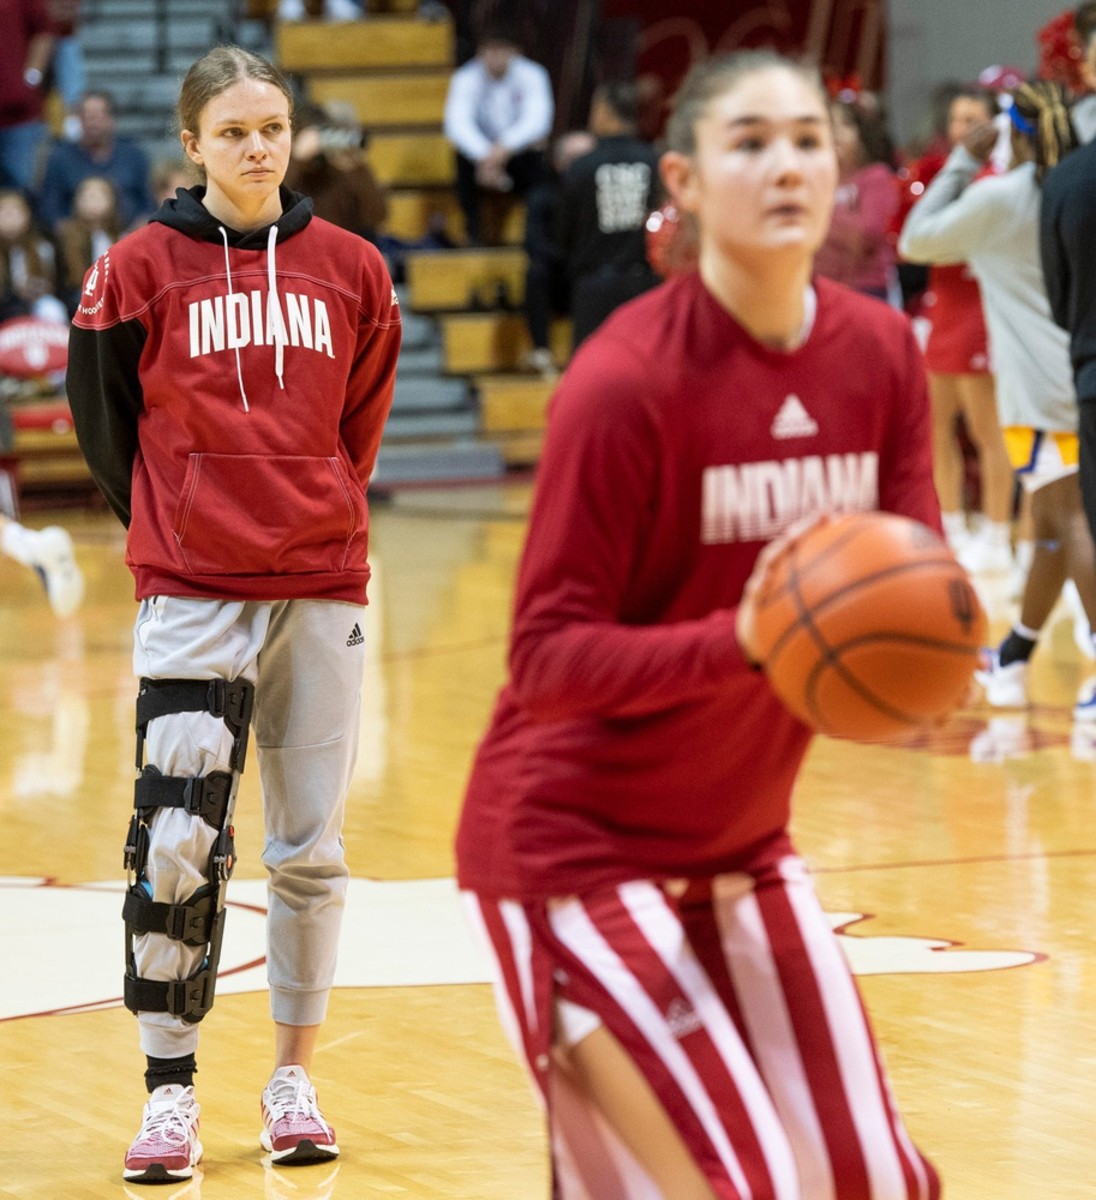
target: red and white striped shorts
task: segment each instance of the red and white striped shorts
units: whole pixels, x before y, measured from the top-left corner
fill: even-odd
[[[791,855],[756,875],[728,874],[701,881],[633,881],[577,897],[529,903],[467,895],[469,911],[490,945],[496,970],[496,997],[505,1031],[529,1067],[549,1116],[555,1197],[559,1200],[668,1200],[558,1065],[553,1053],[568,1042],[566,1030],[603,1022],[640,1068],[720,1200],[938,1200],[941,1188],[935,1170],[913,1145],[897,1112],[855,984],[802,861]],[[589,1011],[576,1024],[572,1004]],[[568,1012],[561,1037],[560,1002]]]

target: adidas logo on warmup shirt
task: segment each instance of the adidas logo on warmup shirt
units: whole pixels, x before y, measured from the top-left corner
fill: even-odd
[[[359,624],[356,622],[347,640],[346,645],[350,647],[363,644],[364,638]]]
[[[818,424],[808,413],[798,396],[789,393],[775,417],[771,429],[771,437],[778,439],[786,439],[816,436],[819,430]]]

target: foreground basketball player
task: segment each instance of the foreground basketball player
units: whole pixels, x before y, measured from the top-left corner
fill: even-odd
[[[458,836],[459,879],[495,954],[501,1015],[547,1103],[556,1193],[565,1200],[731,1200],[934,1200],[940,1183],[897,1117],[852,978],[788,834],[789,799],[811,732],[787,713],[751,662],[751,603],[759,553],[793,523],[821,511],[889,509],[941,529],[931,472],[929,412],[920,353],[904,317],[879,302],[811,277],[812,255],[826,233],[837,173],[826,101],[816,78],[775,56],[752,54],[704,63],[689,76],[677,101],[660,170],[677,207],[699,225],[700,270],[682,275],[620,310],[579,351],[554,398],[518,587],[510,657],[511,673],[473,767]]]
[[[311,216],[311,202],[280,187],[290,156],[291,91],[270,63],[236,47],[220,47],[192,66],[178,100],[184,150],[205,175],[205,186],[177,192],[143,229],[115,244],[89,271],[72,333],[68,387],[78,438],[99,486],[128,530],[127,554],[140,604],[135,633],[139,775],[127,848],[125,1003],[138,1014],[150,1097],[123,1171],[128,1180],[152,1183],[188,1178],[201,1154],[193,1081],[199,1022],[211,1007],[223,931],[225,888],[234,860],[232,813],[253,711],[266,826],[263,860],[269,874],[268,962],[277,1069],[264,1092],[262,1143],[277,1163],[336,1156],[335,1132],[320,1114],[308,1071],[333,976],[347,877],[340,835],[344,803],[356,751],[363,648],[360,626],[368,576],[366,491],[392,395],[401,328],[388,272],[372,245]]]

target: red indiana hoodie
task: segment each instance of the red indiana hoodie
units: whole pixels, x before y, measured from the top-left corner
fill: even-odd
[[[126,559],[135,576],[137,599],[157,594],[251,600],[311,598],[365,602],[368,518],[365,494],[391,403],[401,331],[398,302],[382,257],[373,245],[312,215],[312,201],[282,188],[283,215],[269,227],[241,234],[224,226],[200,203],[205,190],[197,186],[166,202],[147,225],[111,247],[88,271],[71,332],[67,387],[77,436],[96,483],[128,531]]]

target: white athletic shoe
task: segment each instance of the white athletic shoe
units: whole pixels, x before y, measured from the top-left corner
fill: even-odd
[[[975,673],[975,679],[983,687],[987,703],[993,708],[1022,708],[1028,706],[1027,679],[1030,665],[1023,661],[1017,661],[1001,667],[997,650],[983,650],[982,655],[982,665]]]
[[[84,578],[76,562],[71,536],[59,526],[49,526],[40,531],[28,531],[27,535],[32,557],[29,565],[38,573],[46,590],[50,605],[57,617],[66,617],[76,611],[83,599],[85,590]]]
[[[1063,587],[1062,596],[1072,617],[1074,642],[1082,656],[1090,660],[1096,659],[1096,645],[1094,645],[1089,621],[1075,583],[1072,579],[1067,579]]]
[[[123,1177],[130,1182],[163,1184],[192,1178],[194,1166],[200,1161],[203,1151],[199,1138],[199,1123],[200,1107],[194,1096],[194,1087],[174,1084],[161,1086],[154,1090],[144,1108],[142,1126],[126,1155]]]
[[[980,533],[969,540],[957,553],[957,557],[963,567],[971,574],[1007,574],[1014,566],[1012,551],[1008,543],[992,539]]]
[[[316,1092],[303,1068],[297,1065],[289,1065],[276,1070],[262,1095],[262,1110],[263,1128],[259,1137],[263,1149],[270,1152],[273,1163],[299,1163],[331,1160],[339,1155],[334,1129],[325,1120],[317,1104]]]
[[[1073,716],[1077,721],[1096,722],[1096,677],[1090,677],[1084,681],[1079,689],[1076,702],[1073,709]]]

